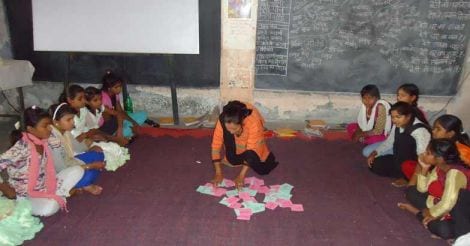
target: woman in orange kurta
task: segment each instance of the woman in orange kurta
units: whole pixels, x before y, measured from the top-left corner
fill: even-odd
[[[268,149],[264,136],[264,120],[257,109],[251,105],[243,103],[239,101],[230,101],[223,109],[223,111],[218,120],[214,131],[212,143],[212,160],[214,164],[215,172],[215,176],[212,182],[216,185],[223,181],[223,177],[221,165],[222,161],[233,166],[243,165],[240,173],[234,181],[238,189],[242,186],[247,172],[250,168],[260,175],[266,175],[278,165],[274,156]],[[222,160],[221,155],[222,146],[224,146],[226,159]]]

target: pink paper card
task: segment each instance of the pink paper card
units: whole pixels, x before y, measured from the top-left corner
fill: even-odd
[[[247,208],[241,208],[239,209],[238,210],[240,215],[250,215],[251,217],[252,213],[251,209]]]
[[[254,182],[253,179],[255,177],[248,177],[244,179],[244,183],[247,184],[252,184]]]
[[[302,212],[304,211],[303,205],[301,204],[292,204],[291,208],[290,206],[291,210],[291,211]]]
[[[244,202],[250,201],[254,202],[258,202],[257,201],[254,197],[245,197],[247,198],[242,198]]]
[[[286,208],[291,207],[293,203],[290,200],[278,199],[276,201],[278,205],[282,208]]]
[[[238,220],[242,220],[249,221],[251,219],[251,215],[241,215],[237,217]]]
[[[250,194],[247,192],[239,192],[239,195],[238,195],[241,199],[246,200],[244,199],[248,199],[250,198]]]
[[[261,193],[265,194],[269,192],[271,190],[266,186],[261,186],[256,190],[260,193]]]
[[[279,191],[280,187],[280,185],[270,185],[269,188],[270,186],[270,190],[277,191],[275,192]]]
[[[265,207],[271,210],[273,210],[278,207],[278,204],[273,202],[270,202],[266,203]]]
[[[223,181],[226,187],[231,187],[235,186],[235,184],[232,180],[224,179]]]
[[[254,184],[260,186],[264,185],[264,180],[263,179],[259,179],[255,177],[253,177],[254,181]]]
[[[239,198],[235,197],[237,196],[233,196],[228,198],[227,199],[226,201],[231,204],[231,203],[235,203],[235,202],[239,201]]]
[[[223,196],[223,194],[224,196],[227,190],[223,188],[215,188],[214,191],[214,196],[219,197]]]
[[[255,185],[251,185],[250,184],[249,189],[255,190],[259,191],[257,190],[261,187],[259,185],[253,184]]]
[[[238,209],[242,207],[242,204],[235,202],[236,203],[231,203],[229,206],[229,207],[234,209]]]

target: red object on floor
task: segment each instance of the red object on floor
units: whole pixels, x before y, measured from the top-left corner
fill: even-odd
[[[177,138],[181,137],[188,136],[196,138],[201,138],[205,137],[212,136],[213,130],[214,129],[203,128],[191,129],[187,129],[165,128],[142,127],[141,127],[140,129],[139,127],[139,133],[144,135],[148,135],[154,137],[159,137],[168,136]]]
[[[403,173],[408,180],[410,180],[413,175],[415,171],[416,166],[418,163],[417,161],[411,160],[406,160],[408,161],[404,161],[401,166],[401,169]]]
[[[166,128],[140,127],[138,132],[141,134],[150,136],[155,137],[159,137],[168,136],[177,138],[181,137],[188,136],[196,138],[211,137],[213,133],[213,129],[209,128],[186,129]],[[324,138],[304,136],[301,132],[297,132],[296,137],[280,138],[279,139],[287,140],[296,139],[301,139],[307,141],[318,139],[335,140],[348,140],[348,134],[344,131],[326,131],[323,137]],[[271,138],[275,137],[274,131],[270,130],[266,130],[264,134],[266,138]]]

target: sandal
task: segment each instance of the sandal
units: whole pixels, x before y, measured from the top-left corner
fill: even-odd
[[[159,128],[160,126],[159,124],[152,120],[148,119],[144,121],[144,123],[149,125],[155,128]]]
[[[408,182],[406,179],[398,179],[394,181],[390,184],[395,187],[400,188],[407,186]]]

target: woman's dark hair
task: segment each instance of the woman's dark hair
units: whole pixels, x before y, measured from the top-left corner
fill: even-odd
[[[420,93],[419,89],[415,84],[409,83],[405,83],[407,84],[402,84],[398,89],[397,91],[402,90],[404,91],[411,96],[415,96],[416,98],[414,102],[412,102],[412,105],[417,106],[418,101]]]
[[[460,155],[458,150],[455,144],[452,140],[446,139],[432,139],[429,144],[428,146],[429,150],[433,153],[434,156],[438,157],[442,157],[446,163],[453,164],[457,164],[461,162],[459,157]]]
[[[415,84],[409,83],[407,83],[400,86],[397,91],[402,90],[404,91],[411,96],[415,96],[415,101],[412,102],[413,109],[414,111],[415,117],[419,119],[419,120],[427,125],[429,125],[429,123],[426,118],[424,114],[418,107],[418,102],[420,91],[419,93],[419,89]]]
[[[394,104],[393,104],[390,109],[389,111],[390,115],[392,111],[396,111],[401,115],[411,115],[410,123],[411,125],[416,117],[418,119],[425,124],[428,129],[429,127],[428,121],[425,118],[421,111],[415,106],[409,104],[405,102],[398,102]]]
[[[429,123],[424,114],[423,111],[416,106],[414,105],[412,105],[414,113],[416,117],[417,118],[422,122],[426,124],[427,125],[429,125]]]
[[[97,89],[96,87],[90,86],[85,89],[85,99],[88,101],[92,100],[94,96],[99,95],[101,95],[101,90]]]
[[[372,84],[369,84],[365,86],[361,89],[360,95],[361,93],[361,97],[365,97],[363,96],[367,95],[378,98],[379,99],[381,98],[379,90],[377,86]]]
[[[252,110],[247,108],[246,104],[243,103],[239,101],[230,101],[228,104],[223,107],[223,111],[221,115],[221,119],[222,123],[226,123],[241,124],[245,118],[251,114]]]
[[[25,128],[29,126],[30,127],[36,127],[36,126],[41,120],[46,118],[50,118],[49,114],[46,111],[39,107],[35,106],[32,106],[26,109],[25,110],[23,116],[23,125]],[[22,137],[21,130],[13,130],[10,135],[10,141],[11,145],[13,145]]]
[[[408,104],[409,103],[401,102],[396,102],[396,103],[392,105],[389,111],[390,115],[392,111],[396,111],[401,115],[411,115],[414,120],[415,114],[415,113],[413,109],[413,106]]]
[[[437,122],[447,131],[454,131],[455,135],[454,136],[451,140],[454,141],[458,141],[463,144],[470,146],[470,140],[468,134],[464,132],[462,121],[457,117],[453,115],[447,114],[443,115],[442,115],[436,119],[436,123]]]
[[[83,92],[85,91],[84,88],[79,85],[73,84],[74,85],[70,85],[68,88],[64,89],[63,93],[61,94],[59,98],[59,102],[63,102],[67,103],[67,98],[74,99],[78,94]]]
[[[22,138],[22,131],[17,129],[13,130],[10,134],[10,138],[9,139],[10,143],[10,147],[11,147],[16,144],[17,141]]]
[[[78,112],[74,109],[68,104],[64,104],[60,103],[62,104],[57,104],[51,105],[48,111],[50,116],[52,120],[59,120],[66,115],[70,114],[74,115]],[[59,107],[60,105],[60,108],[57,108]]]
[[[122,84],[123,82],[122,78],[111,71],[109,69],[104,76],[102,78],[102,86],[101,90],[106,92],[109,89],[113,87],[118,84]]]
[[[97,89],[96,87],[90,86],[85,89],[85,97],[86,101],[91,101],[93,98],[94,97],[98,95],[101,95],[101,90]],[[88,104],[86,106],[89,111],[91,112],[93,111]],[[101,109],[98,109],[98,111],[101,111]],[[95,114],[95,112],[92,113]]]

